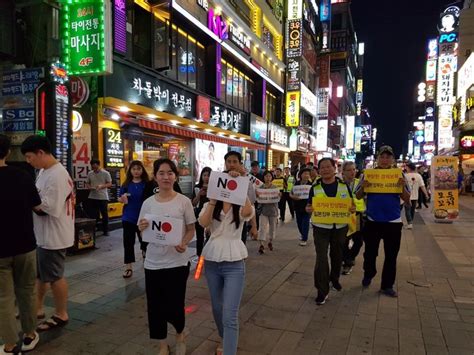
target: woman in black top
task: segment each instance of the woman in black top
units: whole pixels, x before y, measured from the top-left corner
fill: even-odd
[[[193,190],[192,199],[192,203],[194,207],[196,217],[199,217],[199,213],[200,213],[204,204],[210,200],[207,197],[207,188],[209,180],[210,175],[212,170],[210,167],[204,167],[201,172],[199,182]],[[197,247],[197,255],[200,256],[204,245],[204,229],[197,221],[195,227],[196,231]]]

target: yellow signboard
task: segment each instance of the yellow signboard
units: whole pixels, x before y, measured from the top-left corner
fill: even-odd
[[[352,199],[348,198],[315,197],[313,197],[312,203],[313,211],[311,219],[312,223],[329,224],[349,224],[351,221],[351,214],[350,209],[352,205]]]
[[[284,188],[284,179],[282,178],[275,178],[272,182],[273,185],[280,190],[283,190]]]
[[[362,79],[358,79],[357,82],[357,90],[355,91],[359,92],[362,92],[363,90],[363,81]]]
[[[458,168],[458,157],[436,156],[432,160],[431,172],[432,180],[432,185],[434,192],[434,210],[435,220],[444,220],[451,221],[457,218],[459,213],[459,206],[457,182]]]
[[[299,125],[300,100],[300,91],[289,91],[286,95],[286,126],[291,127],[298,127]]]
[[[397,168],[391,169],[368,169],[364,171],[364,179],[370,183],[370,186],[364,188],[365,193],[402,193],[403,186],[399,186],[398,182],[402,176],[402,170]]]

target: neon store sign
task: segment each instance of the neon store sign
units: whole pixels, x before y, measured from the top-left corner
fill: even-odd
[[[228,28],[227,24],[222,16],[222,15],[216,13],[214,9],[213,8],[209,8],[208,13],[208,27],[219,39],[224,40],[228,39]]]

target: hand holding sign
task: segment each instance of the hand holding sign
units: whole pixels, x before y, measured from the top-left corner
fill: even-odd
[[[139,229],[143,231],[142,235],[144,243],[145,242],[153,243],[166,246],[175,246],[178,252],[184,252],[187,247],[182,245],[183,231],[183,221],[179,219],[163,216],[159,216],[148,214],[146,214],[144,219],[141,219],[139,223]]]
[[[209,179],[207,195],[208,198],[243,206],[244,206],[247,198],[247,193],[249,181],[248,177],[239,176],[238,172],[231,172],[235,177],[231,176],[230,174],[212,171]]]
[[[280,191],[278,188],[274,189],[265,189],[261,188],[256,190],[257,198],[257,202],[262,204],[277,203],[280,201]]]

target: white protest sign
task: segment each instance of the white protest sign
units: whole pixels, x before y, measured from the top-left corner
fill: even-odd
[[[279,194],[281,190],[277,189],[266,189],[260,188],[256,190],[257,198],[257,202],[262,204],[277,203],[279,202],[280,198]]]
[[[248,176],[250,180],[250,182],[254,184],[254,186],[258,188],[259,187],[263,186],[263,182],[254,176],[250,174]]]
[[[300,199],[307,199],[309,198],[309,194],[312,187],[311,185],[297,185],[293,186],[292,194],[296,196]]]
[[[244,206],[246,201],[249,182],[249,176],[243,177],[241,176],[234,178],[227,174],[215,171],[212,171],[209,180],[207,192],[207,198]]]
[[[164,216],[160,216],[149,214],[145,214],[145,219],[149,221],[149,227],[142,232],[142,237],[144,242],[148,242],[165,246],[175,246],[180,245],[183,237],[183,220]]]

